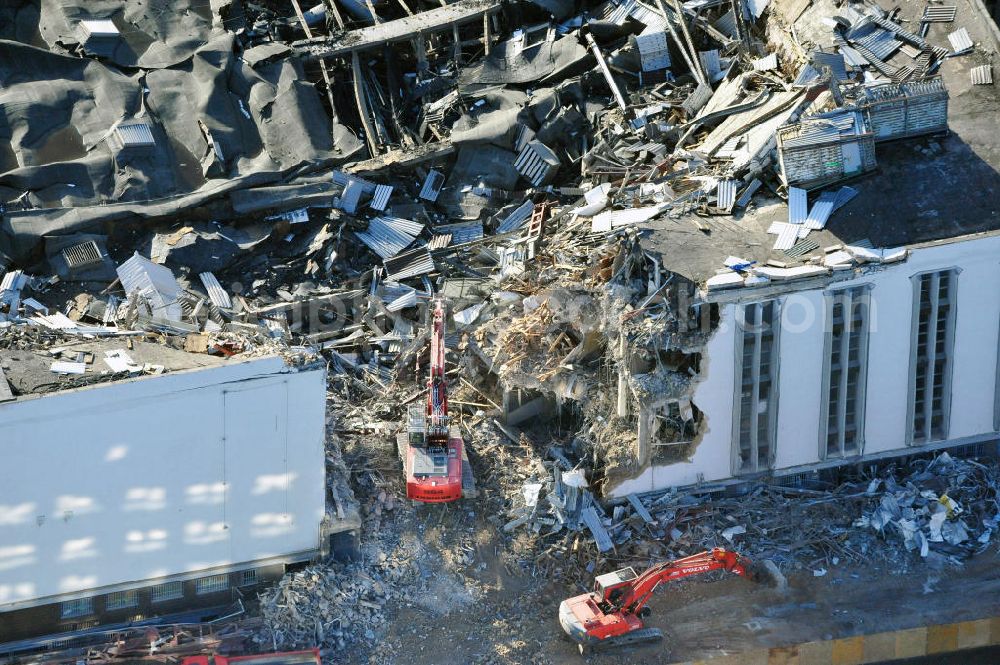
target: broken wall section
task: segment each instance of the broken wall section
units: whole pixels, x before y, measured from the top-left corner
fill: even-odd
[[[654,461],[662,464],[687,459],[695,448],[701,431],[702,412],[690,399],[701,370],[701,349],[719,321],[716,307],[698,303],[695,283],[663,269],[659,258],[642,250],[635,234],[589,252],[576,273],[551,280],[542,269],[509,290],[493,294],[494,316],[467,335],[465,365],[480,387],[492,385],[510,426],[538,425],[558,417],[560,427],[572,430],[574,451],[592,467],[597,484],[615,484],[635,476]],[[568,267],[568,256],[557,251],[555,259]]]

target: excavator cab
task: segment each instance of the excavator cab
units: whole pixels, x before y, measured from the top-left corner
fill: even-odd
[[[410,446],[423,448],[426,444],[427,438],[427,420],[424,408],[419,406],[410,406],[408,410],[407,427],[407,439]]]
[[[631,587],[631,582],[639,577],[632,567],[627,567],[616,571],[597,576],[595,580],[594,592],[596,601],[601,604],[606,603],[617,606],[620,599]]]

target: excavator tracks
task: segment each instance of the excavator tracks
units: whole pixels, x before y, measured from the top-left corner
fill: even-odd
[[[663,639],[663,635],[662,631],[656,628],[642,628],[620,636],[609,638],[593,645],[586,645],[580,644],[579,647],[581,654],[644,644],[649,644],[658,642]]]

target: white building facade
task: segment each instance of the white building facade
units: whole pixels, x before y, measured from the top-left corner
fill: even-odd
[[[157,613],[198,600],[227,599],[231,588],[258,581],[258,571],[281,571],[284,564],[311,559],[321,548],[321,526],[325,513],[325,367],[292,367],[276,356],[32,397],[0,404],[0,614],[0,623],[7,627],[0,642],[23,636],[12,617],[21,616],[33,623],[76,629],[109,618],[123,620]]]
[[[686,461],[664,465],[651,464],[635,477],[609,488],[611,496],[766,475],[789,475],[857,461],[996,440],[1000,423],[998,380],[998,347],[1000,328],[1000,235],[981,235],[911,247],[904,261],[859,270],[836,271],[827,277],[710,294],[720,305],[720,323],[706,347],[692,400],[705,416],[693,453]]]

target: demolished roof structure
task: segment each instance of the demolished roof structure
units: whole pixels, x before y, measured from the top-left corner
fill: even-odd
[[[1000,159],[972,154],[990,131],[977,105],[997,103],[992,86],[970,82],[980,54],[948,36],[963,29],[973,43],[994,39],[969,11],[925,21],[918,8],[884,8],[875,3],[657,2],[607,0],[576,9],[565,4],[465,0],[437,7],[428,3],[323,4],[322,20],[228,1],[188,12],[161,30],[152,15],[104,3],[42,2],[37,39],[22,41],[28,14],[12,23],[3,93],[8,99],[8,169],[0,178],[5,205],[1,248],[24,273],[5,290],[3,316],[14,322],[41,321],[27,293],[71,299],[58,328],[103,335],[131,331],[183,337],[230,335],[321,347],[335,365],[381,393],[422,343],[419,305],[436,292],[450,297],[476,369],[500,395],[527,390],[583,410],[612,458],[621,427],[599,414],[633,417],[612,390],[674,410],[679,437],[698,419],[685,397],[698,354],[663,364],[652,360],[656,344],[692,353],[703,340],[692,321],[712,317],[713,291],[782,285],[904,259],[911,243],[993,229],[997,219],[988,195]],[[67,284],[115,278],[120,281],[98,294],[69,293]],[[612,382],[581,371],[605,360],[618,370]],[[943,172],[950,187],[967,186],[966,200],[938,196]],[[928,209],[950,217],[950,225],[936,224]],[[32,97],[43,79],[50,94]]]

